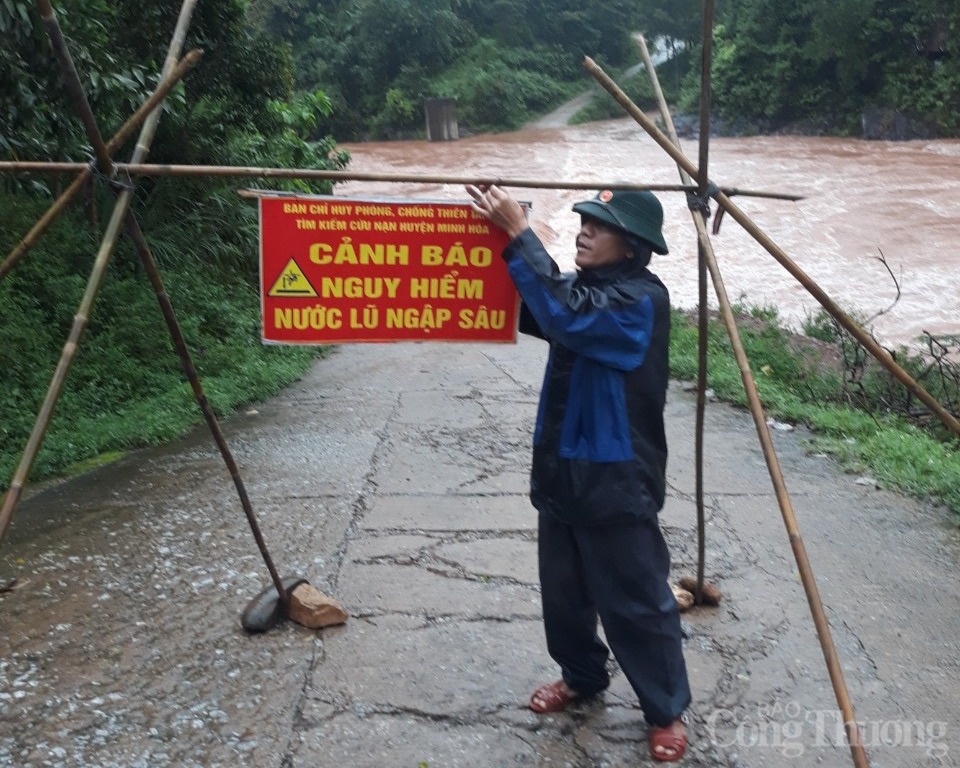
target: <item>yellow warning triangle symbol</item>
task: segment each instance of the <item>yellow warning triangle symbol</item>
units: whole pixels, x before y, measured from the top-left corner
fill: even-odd
[[[269,297],[317,297],[317,293],[296,262],[294,258],[291,258],[268,293]]]

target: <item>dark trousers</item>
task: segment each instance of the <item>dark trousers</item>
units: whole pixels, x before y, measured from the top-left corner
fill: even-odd
[[[629,524],[585,526],[565,524],[542,513],[539,518],[539,563],[544,620],[549,655],[561,666],[563,679],[572,690],[587,696],[605,689],[610,681],[606,669],[609,651],[597,634],[598,616],[614,656],[639,699],[647,722],[661,727],[672,723],[689,705],[691,698],[681,644],[681,632],[678,606],[668,583],[669,554],[655,515]]]

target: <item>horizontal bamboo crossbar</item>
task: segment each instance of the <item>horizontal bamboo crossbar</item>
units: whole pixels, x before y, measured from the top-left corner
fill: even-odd
[[[638,190],[687,192],[696,190],[696,185],[659,184],[639,185],[604,181],[582,182],[564,182],[544,180],[508,179],[497,177],[472,177],[368,173],[329,170],[225,166],[144,164],[114,163],[117,173],[133,176],[176,176],[243,177],[344,181],[370,181],[377,182],[446,184],[459,186],[468,185],[494,184],[503,187],[582,190],[610,189],[615,190]],[[83,163],[22,161],[0,161],[0,172],[15,173],[40,172],[80,172],[89,166]],[[805,199],[799,195],[724,187],[723,192],[729,196],[735,195],[797,201]]]

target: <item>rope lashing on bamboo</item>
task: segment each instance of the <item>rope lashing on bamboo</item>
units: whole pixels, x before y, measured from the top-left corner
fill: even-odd
[[[132,176],[123,169],[118,169],[114,166],[114,176],[106,182],[115,193],[123,191],[132,192],[136,189],[136,184]],[[120,178],[121,172],[125,181]]]
[[[722,190],[714,182],[709,181],[707,186],[705,194],[701,195],[691,189],[686,192],[686,199],[689,210],[702,214],[705,221],[710,218],[711,212],[709,203],[712,198]]]
[[[112,174],[109,175],[103,172],[97,159],[91,156],[88,165],[89,173],[93,180],[100,182],[104,187],[115,192],[127,191],[132,192],[136,186],[131,176],[123,168],[118,168],[118,164],[112,162],[110,168]],[[125,182],[118,177],[122,170],[126,180]]]

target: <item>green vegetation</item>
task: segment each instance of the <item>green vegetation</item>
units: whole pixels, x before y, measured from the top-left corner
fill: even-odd
[[[241,404],[265,398],[299,376],[320,351],[263,346],[259,341],[257,216],[255,207],[239,198],[231,182],[173,178],[142,181],[137,190],[135,209],[161,271],[212,406],[221,416]],[[287,48],[247,25],[244,4],[229,0],[199,3],[186,45],[205,48],[204,61],[168,102],[151,154],[153,161],[268,166],[344,167],[349,159],[329,137],[313,138],[319,120],[331,113],[324,94],[293,94]],[[103,453],[172,439],[200,421],[200,415],[171,344],[152,289],[133,250],[123,241],[112,260],[32,476],[37,479]],[[0,293],[0,487],[4,487],[13,473],[65,342],[113,203],[104,184],[90,186],[1,283]],[[63,0],[56,9],[104,136],[109,136],[152,89],[175,22],[176,6],[121,1],[112,3]],[[61,85],[59,72],[32,3],[8,0],[0,5],[0,158],[79,160],[89,153],[86,138]],[[67,182],[54,176],[18,176],[0,181],[0,254],[5,256],[45,210]],[[286,187],[328,193],[331,185],[295,183]]]
[[[297,88],[310,92],[320,89],[330,96],[335,111],[322,127],[343,139],[393,138],[423,135],[423,100],[440,97],[457,98],[460,127],[467,132],[511,129],[594,84],[581,67],[583,55],[594,57],[613,76],[640,59],[628,32],[640,31],[668,55],[659,77],[670,101],[689,113],[698,111],[703,3],[698,0],[496,0],[490,3],[467,0],[337,0],[321,4],[313,0],[251,0],[255,23],[291,46]],[[952,137],[960,133],[960,11],[941,0],[805,0],[787,3],[770,0],[729,0],[716,4],[713,67],[713,103],[716,114],[732,132],[792,131],[849,134],[859,132],[862,112],[875,110],[907,114],[928,130]],[[618,106],[604,94],[579,120],[621,116]]]
[[[882,2],[878,0],[805,0],[788,4],[771,0],[738,0],[724,4],[714,33],[712,70],[714,110],[733,130],[766,132],[779,130],[856,135],[861,129],[861,113],[871,110],[884,110],[912,115],[929,130],[949,137],[960,133],[960,32],[960,14],[956,6],[933,0]],[[683,107],[693,111],[698,97],[699,73],[694,66],[685,81]],[[694,60],[699,61],[699,44],[694,44]]]
[[[174,351],[154,294],[132,249],[124,247],[115,255],[32,475],[36,479],[54,474],[76,462],[105,452],[170,441],[202,421],[200,413]],[[13,473],[53,373],[85,285],[89,264],[99,244],[99,234],[77,215],[64,215],[0,286],[0,368],[3,372],[3,388],[0,394],[0,487],[5,487]],[[234,274],[200,260],[182,259],[180,264],[165,264],[164,280],[211,405],[222,416],[240,405],[269,397],[303,373],[319,351],[263,346],[259,340],[259,304],[256,289],[242,270]],[[11,229],[0,234],[0,250],[6,252],[46,206],[38,201],[28,206],[18,197],[15,208],[9,195],[0,195],[0,210],[15,212]],[[156,239],[158,254],[183,246],[160,238]]]
[[[424,98],[456,97],[461,128],[472,132],[511,129],[593,85],[581,70],[582,55],[590,55],[613,73],[642,108],[652,106],[646,78],[621,75],[638,57],[629,31],[641,31],[673,55],[660,75],[669,100],[693,111],[697,103],[702,2],[691,0],[493,0],[332,0],[206,0],[197,7],[186,45],[206,50],[202,63],[168,99],[150,157],[155,162],[344,169],[350,160],[332,139],[420,136]],[[855,131],[863,109],[878,108],[912,113],[944,135],[960,134],[960,13],[937,0],[806,0],[787,4],[764,0],[732,0],[718,4],[713,68],[715,109],[733,130]],[[272,394],[303,371],[319,351],[262,346],[258,330],[256,211],[237,196],[232,182],[167,178],[139,183],[135,208],[158,261],[210,399],[219,414]],[[117,251],[32,477],[59,472],[76,462],[177,436],[200,419],[145,276],[128,245]],[[814,351],[792,343],[770,310],[762,310],[744,335],[770,415],[813,426],[818,444],[852,467],[866,467],[895,487],[960,508],[956,440],[908,418],[913,403],[875,367],[868,366],[823,317],[808,321],[810,336],[837,341],[848,360],[839,368],[823,368]],[[10,477],[63,346],[110,208],[111,193],[99,182],[91,186],[0,286],[0,484]],[[56,9],[104,136],[109,136],[153,88],[175,20],[176,5],[117,0],[57,0]],[[88,143],[66,95],[35,7],[27,0],[1,0],[0,5],[0,159],[77,160],[90,154]],[[0,255],[8,252],[67,182],[64,178],[7,174],[0,179]],[[736,400],[743,389],[722,333],[712,330],[711,385],[720,396]],[[950,378],[930,379],[931,362],[899,355],[906,366],[955,411],[960,398]],[[675,376],[692,377],[696,334],[678,321],[674,341]],[[619,108],[604,94],[575,119],[619,117]],[[276,187],[327,194],[330,184],[289,182]]]
[[[624,113],[621,106],[596,84],[591,90],[593,95],[588,105],[579,111],[571,118],[570,123],[574,125],[593,121],[618,118],[623,117]],[[618,85],[631,100],[635,104],[642,110],[654,110],[658,107],[649,78],[645,71],[616,79]]]
[[[414,136],[423,134],[423,102],[430,98],[457,98],[459,126],[465,132],[511,129],[588,87],[589,79],[582,70],[583,55],[590,55],[615,69],[637,62],[637,50],[629,35],[645,4],[640,0],[496,0],[490,3],[465,0],[337,0],[325,3],[285,0],[256,0],[252,5],[253,17],[266,29],[292,46],[297,86],[308,91],[320,89],[330,96],[335,111],[323,127],[344,140]]]
[[[762,402],[768,415],[779,420],[807,426],[813,431],[813,448],[833,455],[849,470],[867,472],[886,487],[943,504],[960,515],[960,441],[934,421],[919,422],[910,416],[912,409],[902,387],[875,364],[853,389],[850,385],[850,370],[839,345],[828,349],[806,337],[792,335],[778,324],[775,310],[768,308],[748,311],[740,307],[738,325]],[[741,376],[723,325],[712,320],[709,332],[708,386],[723,400],[746,405]],[[672,375],[683,380],[697,378],[697,328],[686,315],[675,311],[671,344]],[[960,394],[955,377],[930,376],[929,359],[908,358],[901,349],[900,360],[915,375],[926,373],[928,377],[920,382],[945,404],[957,404]],[[821,329],[827,325],[821,318],[816,323]]]

